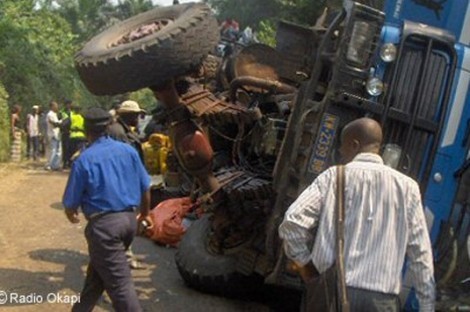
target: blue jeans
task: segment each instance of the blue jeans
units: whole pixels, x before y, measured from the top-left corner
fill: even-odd
[[[53,137],[54,138],[50,138],[49,144],[50,150],[50,157],[47,166],[48,166],[53,170],[55,170],[60,169],[61,163],[61,143],[60,139],[57,139]]]
[[[35,160],[39,157],[39,136],[29,136],[28,139],[29,147],[28,145],[27,155],[31,157]]]

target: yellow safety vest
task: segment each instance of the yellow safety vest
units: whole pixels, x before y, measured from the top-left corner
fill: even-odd
[[[70,123],[71,121],[70,128],[70,138],[85,138],[84,125],[84,120],[83,115],[72,112],[70,114]]]

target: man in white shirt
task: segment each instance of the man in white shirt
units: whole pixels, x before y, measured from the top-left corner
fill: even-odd
[[[340,152],[345,165],[345,244],[344,251],[345,279],[352,311],[400,311],[398,296],[401,288],[401,275],[406,256],[420,305],[420,311],[434,311],[435,289],[431,243],[426,225],[419,187],[415,181],[401,173],[383,164],[382,158],[378,155],[382,140],[382,130],[377,122],[368,118],[361,118],[346,125],[342,132]],[[331,266],[335,260],[335,217],[336,167],[331,167],[320,175],[298,198],[289,208],[279,229],[280,237],[284,240],[285,254],[295,262],[303,279],[308,283],[317,271],[321,273]],[[316,226],[318,228],[315,238],[311,234]],[[313,251],[309,248],[314,240]]]
[[[27,115],[27,121],[26,128],[27,126],[28,144],[28,149],[27,154],[32,156],[33,160],[37,160],[39,153],[39,117],[38,113],[39,109],[39,106],[35,105],[32,108],[32,113]]]
[[[47,122],[47,137],[49,145],[50,156],[45,168],[47,170],[61,170],[61,148],[60,131],[60,127],[61,122],[58,117],[57,113],[59,110],[58,104],[53,100],[50,104],[50,110],[47,114],[46,118]]]

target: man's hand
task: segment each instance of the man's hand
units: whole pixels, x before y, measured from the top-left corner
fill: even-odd
[[[71,223],[75,224],[80,222],[80,219],[78,217],[78,211],[73,209],[65,209],[65,212],[66,216],[70,223]]]
[[[138,224],[137,229],[138,235],[150,236],[152,235],[152,231],[151,230],[153,229],[154,225],[152,218],[147,214],[148,215],[139,214],[137,217],[137,222]],[[144,220],[147,224],[148,225],[144,228],[142,223],[143,223]]]
[[[298,272],[304,282],[307,282],[313,278],[313,277],[318,276],[318,272],[314,266],[312,262],[310,262],[303,266],[297,263],[293,263],[294,270]]]

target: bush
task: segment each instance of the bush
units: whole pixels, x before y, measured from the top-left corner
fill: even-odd
[[[4,162],[9,159],[10,149],[10,116],[8,107],[7,102],[8,95],[5,89],[0,82],[0,162]]]
[[[275,47],[276,43],[276,38],[275,40],[276,32],[276,28],[273,22],[269,20],[265,20],[260,22],[258,26],[259,30],[256,35],[257,35],[258,40],[262,43],[272,47]]]

